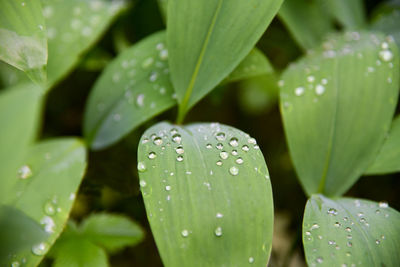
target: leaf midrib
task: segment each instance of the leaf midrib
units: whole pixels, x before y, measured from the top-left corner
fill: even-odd
[[[187,107],[189,103],[190,98],[192,94],[193,89],[197,79],[199,71],[201,66],[212,34],[219,14],[224,0],[219,0],[217,7],[214,14],[210,25],[205,39],[204,41],[199,55],[193,72],[191,78],[180,106],[180,111],[178,117],[178,122],[181,122],[183,120],[183,116],[185,115]]]

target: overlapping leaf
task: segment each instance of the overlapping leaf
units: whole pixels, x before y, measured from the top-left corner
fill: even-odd
[[[26,261],[25,266],[36,266],[42,259],[63,229],[70,212],[76,192],[82,179],[86,164],[84,144],[80,141],[75,139],[58,139],[53,141],[48,141],[40,143],[31,148],[25,160],[18,173],[14,175],[14,182],[13,186],[6,194],[7,202],[23,212],[40,224],[49,236],[45,241],[35,245],[13,256],[12,260],[21,264]]]
[[[306,258],[307,262],[309,266],[400,266],[400,256],[398,252],[400,249],[400,213],[391,208],[384,202],[378,203],[370,201],[347,198],[330,199],[320,195],[313,195],[307,204],[304,217],[303,228],[303,240]]]
[[[365,7],[364,6],[363,0],[322,0],[326,6],[325,7],[338,21],[341,24],[347,29],[360,29],[364,27],[366,23]]]
[[[46,67],[48,55],[45,22],[41,10],[41,0],[2,0],[0,4],[0,59],[17,68],[23,71],[35,82],[39,84],[45,84],[46,80]]]
[[[165,32],[160,32],[150,36],[136,44],[122,53],[109,65],[96,83],[92,91],[86,108],[84,124],[84,134],[92,148],[97,149],[103,148],[116,142],[126,135],[139,125],[162,112],[176,105],[174,90],[170,81],[170,74],[168,64],[168,50],[165,43]],[[271,72],[272,68],[265,56],[255,48],[224,81],[225,83]]]
[[[268,171],[262,154],[255,140],[248,135],[234,128],[214,123],[210,124],[194,124],[187,126],[178,126],[167,123],[159,123],[146,131],[141,139],[138,152],[138,166],[141,189],[152,231],[165,266],[245,266],[252,263],[260,267],[267,264],[271,248],[273,217],[273,208],[271,187]]]
[[[172,80],[177,96],[180,108],[179,113],[179,120],[181,121],[189,108],[196,103],[224,79],[252,49],[277,12],[282,2],[281,0],[260,0],[250,1],[235,0],[227,1],[221,0],[217,1],[213,0],[193,1],[169,0],[168,5],[167,32],[167,41],[170,53],[170,62]]]
[[[398,50],[392,38],[386,39],[379,34],[361,33],[354,32],[334,37],[324,43],[322,48],[315,50],[285,71],[281,84],[281,109],[287,138],[292,159],[298,175],[305,190],[308,194],[322,192],[328,195],[339,195],[345,192],[365,171],[378,152],[390,125],[398,97],[399,69],[399,59]]]
[[[371,25],[371,29],[376,31],[380,31],[384,33],[392,36],[395,40],[398,46],[400,46],[400,27],[399,29],[400,21],[400,7],[392,10],[390,13],[386,14],[385,13],[380,15],[375,19]]]

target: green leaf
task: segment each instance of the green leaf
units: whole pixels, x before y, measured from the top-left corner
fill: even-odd
[[[160,11],[161,14],[164,20],[165,21],[167,17],[168,4],[168,0],[157,0]]]
[[[307,262],[309,266],[400,266],[400,230],[400,214],[395,209],[389,208],[387,203],[383,202],[378,203],[366,200],[362,200],[350,198],[344,198],[330,199],[320,195],[313,195],[308,201],[306,206],[303,224],[303,241],[305,252]]]
[[[44,240],[47,236],[43,229],[41,228],[39,224],[18,210],[14,209],[13,207],[0,205],[0,229],[2,229],[2,232],[0,236],[0,264],[5,265],[10,261],[13,262],[13,259],[8,257],[20,251]]]
[[[372,23],[371,25],[371,29],[375,31],[380,31],[388,35],[391,35],[395,40],[398,46],[400,46],[400,30],[399,26],[400,24],[400,8],[396,8],[398,9],[393,9],[390,13],[386,14],[382,14],[375,19]]]
[[[158,32],[146,38],[124,51],[109,64],[97,81],[89,97],[84,118],[84,134],[87,141],[93,149],[102,149],[118,141],[144,122],[154,117],[164,111],[176,105],[176,101],[173,87],[170,81],[170,74],[167,61],[168,57],[168,50],[165,43],[165,32]],[[254,49],[224,82],[229,82],[272,72],[272,68],[266,57],[259,50]]]
[[[319,0],[321,1],[325,1],[326,9],[331,12],[332,16],[337,19],[339,23],[347,29],[359,29],[363,28],[366,24],[366,19],[365,8],[362,0]]]
[[[282,0],[258,0],[250,1],[235,0],[227,1],[221,0],[217,1],[213,0],[193,1],[169,0],[168,7],[167,30],[167,41],[170,53],[170,65],[173,84],[178,97],[179,109],[178,121],[182,121],[187,111],[191,107],[223,80],[240,62],[250,51],[263,33],[280,7]]]
[[[19,177],[15,177],[15,182],[13,188],[7,192],[8,202],[15,207],[25,213],[37,222],[41,224],[49,236],[45,242],[34,245],[31,249],[25,251],[17,254],[16,260],[21,261],[24,257],[26,260],[26,266],[36,266],[42,259],[48,249],[55,241],[62,231],[67,220],[78,188],[84,173],[86,165],[86,155],[84,144],[77,139],[67,138],[69,139],[59,139],[42,142],[34,146],[30,149],[25,161],[19,172]]]
[[[126,246],[131,246],[136,244],[143,240],[144,236],[144,233],[140,226],[131,221],[129,218],[121,215],[104,214],[94,214],[87,218],[82,224],[80,230],[85,237],[86,238],[95,244],[106,249],[107,251],[114,252],[121,249]]]
[[[41,102],[39,94],[35,89],[39,86],[30,83],[17,86],[0,93],[0,125],[2,125],[0,133],[0,185],[0,203],[4,203],[6,199],[6,195],[10,193],[11,189],[16,177],[18,168],[21,164],[27,148],[32,142],[35,136],[39,120],[39,113]]]
[[[102,248],[95,245],[85,238],[80,238],[77,237],[63,240],[59,243],[57,241],[57,252],[53,256],[55,259],[53,267],[105,267],[109,266],[106,252]]]
[[[46,67],[48,55],[45,22],[42,13],[41,4],[40,0],[2,0],[0,4],[0,59],[17,68],[23,71],[35,82],[39,84],[45,84],[46,80]]]
[[[325,35],[334,31],[334,26],[327,10],[322,7],[321,1],[297,0],[285,0],[279,12],[279,16],[290,32],[293,36],[297,43],[301,46],[304,51],[315,47],[321,43]]]
[[[165,45],[165,33],[161,32],[152,35],[124,51],[114,60],[110,63],[96,83],[89,97],[85,113],[84,124],[84,134],[86,139],[92,148],[97,149],[103,148],[118,141],[142,123],[155,116],[165,110],[174,106],[176,102],[173,98],[173,89],[170,82],[169,71],[167,60],[168,56],[168,51]]]
[[[374,161],[372,162],[371,166],[367,169],[366,174],[385,174],[395,172],[400,172],[400,164],[399,160],[400,156],[400,116],[396,116],[398,117],[393,121],[391,129],[388,136],[385,140],[381,149]]]
[[[43,13],[46,19],[49,52],[48,71],[48,90],[57,82],[67,75],[79,61],[81,57],[103,34],[112,22],[123,9],[126,5],[125,1],[87,0],[89,1],[73,0],[42,0],[43,6]]]
[[[4,62],[0,61],[0,88],[4,88],[11,87],[18,85],[20,83],[31,83],[31,81],[25,73],[8,64]],[[37,90],[42,90],[42,89],[38,87]]]
[[[253,262],[259,267],[267,264],[271,248],[273,221],[273,204],[271,187],[268,171],[262,154],[255,140],[248,135],[234,128],[216,123],[208,124],[194,124],[187,126],[178,126],[163,122],[156,125],[146,131],[141,139],[138,152],[140,184],[150,225],[159,251],[165,266],[244,266]]]
[[[370,163],[376,156],[390,125],[398,97],[399,69],[399,57],[398,50],[392,39],[385,39],[380,34],[360,33],[353,32],[342,35],[334,36],[324,43],[323,47],[311,52],[292,66],[283,74],[281,83],[281,110],[290,152],[295,167],[300,180],[308,195],[315,193],[323,193],[329,196],[340,195],[350,188],[365,171]]]

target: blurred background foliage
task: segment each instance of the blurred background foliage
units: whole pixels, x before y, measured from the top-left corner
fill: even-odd
[[[279,18],[276,17],[256,46],[267,55],[276,71],[275,75],[261,76],[219,87],[193,108],[187,117],[186,122],[200,122],[215,121],[238,128],[256,138],[265,156],[271,176],[274,196],[275,216],[275,230],[270,266],[305,266],[301,238],[302,215],[307,200],[296,178],[287,147],[278,105],[278,91],[277,82],[280,74],[287,65],[301,56],[304,52],[295,41]],[[136,153],[139,139],[144,130],[160,120],[174,120],[178,111],[174,108],[143,125],[115,145],[101,151],[90,151],[88,169],[79,191],[71,216],[74,221],[81,222],[93,212],[107,212],[127,215],[142,226],[146,233],[144,240],[136,246],[126,248],[112,255],[109,260],[111,266],[162,266],[147,220],[143,201],[140,193],[136,164]],[[91,88],[105,66],[120,52],[148,35],[165,28],[164,22],[156,0],[135,0],[130,6],[107,31],[98,43],[88,52],[75,70],[48,94],[42,123],[41,136],[45,138],[61,136],[82,136],[82,121],[85,104]],[[400,211],[400,198],[396,189],[400,188],[399,174],[382,176],[366,176],[359,180],[346,195],[367,198],[376,201],[386,200],[396,209]],[[369,20],[379,19],[380,14],[390,12],[395,8],[400,8],[399,1],[389,1],[385,4],[380,0],[366,0],[365,4]],[[12,80],[17,78],[2,70],[0,77],[2,89]],[[41,265],[50,266],[52,260],[46,259]],[[336,30],[342,30],[337,23]]]

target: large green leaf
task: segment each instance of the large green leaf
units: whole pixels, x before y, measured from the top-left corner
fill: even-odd
[[[0,136],[0,197],[0,203],[4,203],[7,195],[10,191],[16,175],[17,170],[23,159],[25,151],[34,139],[38,125],[40,104],[40,97],[36,89],[38,86],[31,84],[24,84],[12,88],[0,94],[0,123],[1,127]]]
[[[76,139],[57,139],[55,140],[42,142],[34,146],[30,149],[26,159],[20,169],[18,175],[14,175],[14,185],[7,193],[7,202],[25,213],[37,222],[42,225],[44,229],[49,235],[46,241],[35,245],[31,248],[20,253],[14,256],[15,260],[19,261],[26,260],[26,266],[35,266],[40,262],[47,251],[57,238],[62,231],[67,220],[78,188],[84,173],[86,164],[84,143]]]
[[[400,171],[400,160],[399,162],[400,154],[400,115],[393,121],[391,129],[381,149],[376,158],[372,163],[370,167],[367,169],[366,174],[384,174],[389,173],[396,172]]]
[[[167,59],[168,51],[165,42],[165,32],[159,32],[150,36],[123,52],[114,60],[107,67],[96,83],[90,95],[86,109],[84,121],[84,134],[88,142],[93,149],[101,149],[118,141],[141,124],[162,112],[176,105],[175,94],[171,83]],[[272,68],[267,58],[258,49],[254,49],[224,81],[225,83],[272,72]]]
[[[364,27],[366,23],[365,7],[364,6],[363,0],[318,0],[325,2],[327,10],[331,12],[331,13],[338,21],[343,26],[348,29],[359,29]]]
[[[125,216],[108,214],[102,213],[104,214],[93,214],[85,220],[81,226],[82,235],[95,244],[106,249],[107,251],[114,252],[126,246],[139,243],[144,238],[144,232],[140,227]]]
[[[266,266],[270,254],[273,223],[273,204],[271,187],[268,171],[262,154],[255,140],[248,135],[234,128],[216,123],[206,124],[194,124],[187,126],[178,126],[163,122],[156,125],[146,131],[141,139],[138,151],[138,166],[141,189],[152,231],[165,266],[243,266],[254,262],[256,266]]]
[[[40,0],[1,0],[0,5],[0,59],[17,68],[26,72],[29,77],[34,81],[43,85],[46,81],[46,67],[48,55],[45,22],[42,13],[41,4]]]
[[[398,46],[400,46],[400,26],[399,28],[400,22],[400,6],[399,8],[393,9],[390,13],[386,14],[381,14],[375,19],[371,25],[371,29],[375,31],[380,31],[384,33],[392,36],[395,40]]]
[[[323,6],[320,1],[315,0],[311,1],[307,0],[285,0],[279,12],[279,16],[299,45],[305,50],[313,48],[321,43],[325,35],[334,31],[334,26],[327,10],[323,9]]]
[[[13,262],[13,259],[8,257],[22,250],[42,241],[46,238],[46,234],[39,224],[23,213],[18,210],[14,209],[13,207],[0,205],[0,229],[2,229],[0,237],[0,263],[2,266],[6,265],[9,261]]]
[[[232,0],[228,1],[220,0],[187,1],[179,0],[169,0],[168,7],[167,30],[167,41],[170,53],[169,61],[171,70],[172,82],[176,91],[179,104],[179,121],[182,121],[184,116],[188,109],[201,99],[225,78],[240,62],[250,51],[269,24],[281,5],[282,0],[256,0],[252,1]]]
[[[325,42],[322,47],[310,53],[288,69],[283,75],[281,83],[281,109],[287,138],[292,159],[298,175],[305,190],[309,195],[317,192],[329,195],[339,195],[343,193],[363,174],[370,163],[375,157],[389,128],[397,101],[399,77],[399,57],[398,50],[392,39],[386,39],[378,34],[360,33],[354,32],[335,36]]]
[[[400,213],[393,209],[389,208],[387,203],[383,202],[378,203],[370,201],[348,198],[329,199],[321,195],[313,195],[307,203],[303,223],[303,241],[305,252],[307,262],[309,266],[385,266],[390,267],[400,266],[400,217]]]
[[[73,67],[77,64],[82,55],[97,41],[116,17],[126,5],[124,1],[89,0],[85,1],[77,0],[42,0],[43,6],[43,13],[46,19],[49,52],[48,71],[48,88],[49,88],[71,71]]]

